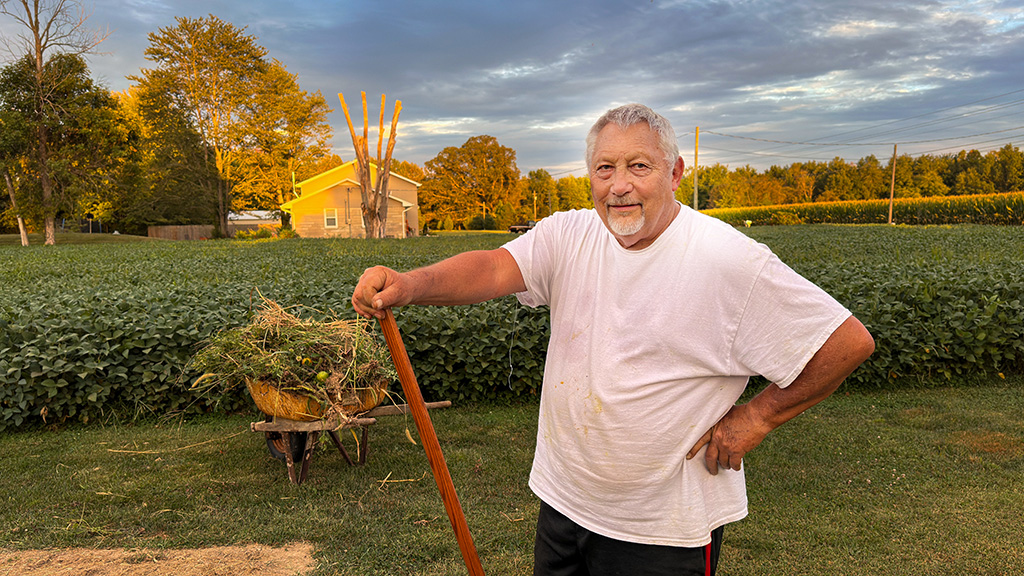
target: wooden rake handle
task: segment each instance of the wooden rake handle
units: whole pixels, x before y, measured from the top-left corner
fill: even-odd
[[[405,397],[416,426],[458,543],[465,563],[471,576],[485,576],[479,559],[437,437],[392,312],[388,308],[384,318],[380,319],[380,325],[397,371]]]

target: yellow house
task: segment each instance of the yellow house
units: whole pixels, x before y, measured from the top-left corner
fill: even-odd
[[[312,177],[297,184],[297,197],[281,205],[281,209],[291,215],[292,228],[302,238],[342,237],[366,237],[361,208],[362,199],[360,186],[356,172],[358,162],[354,160]],[[391,172],[388,181],[388,207],[385,236],[399,238],[418,235],[418,209],[417,194],[419,183]],[[371,162],[370,167],[372,185],[376,186],[377,166]]]

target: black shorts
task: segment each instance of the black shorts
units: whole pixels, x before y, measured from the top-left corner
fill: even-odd
[[[706,546],[694,548],[641,544],[617,540],[596,534],[580,526],[541,501],[535,544],[534,576],[610,576],[614,575],[633,576],[713,576],[716,569],[725,527],[716,528],[711,534],[712,542]]]

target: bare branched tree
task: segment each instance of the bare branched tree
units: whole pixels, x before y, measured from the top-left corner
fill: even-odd
[[[387,98],[382,94],[376,163],[376,187],[373,186],[374,180],[371,174],[368,143],[368,114],[365,92],[361,92],[362,98],[364,128],[361,138],[356,132],[343,95],[339,92],[339,97],[353,141],[358,167],[357,173],[360,181],[362,201],[361,205],[363,220],[367,238],[384,238],[386,234],[386,226],[388,207],[388,185],[392,156],[397,136],[397,123],[402,104],[400,100],[396,101],[385,153],[381,158],[384,129],[384,118]]]
[[[35,114],[38,120],[35,127],[31,153],[38,165],[44,214],[45,244],[54,244],[56,233],[55,217],[57,212],[53,205],[54,185],[49,165],[50,155],[50,135],[42,118],[53,111],[55,104],[47,87],[59,86],[61,81],[45,78],[45,65],[49,55],[60,53],[79,55],[90,53],[109,36],[109,32],[88,29],[86,25],[89,15],[79,0],[0,0],[0,15],[11,18],[20,25],[21,32],[12,36],[0,34],[0,41],[15,61],[29,57],[35,62]]]

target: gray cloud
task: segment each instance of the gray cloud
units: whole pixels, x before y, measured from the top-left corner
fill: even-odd
[[[266,1],[97,0],[90,23],[116,30],[103,47],[111,55],[91,57],[92,70],[114,89],[127,88],[125,77],[148,65],[143,56],[149,32],[173,24],[176,16],[200,17],[210,13],[246,29],[295,74],[306,91],[321,91],[331,106],[336,148],[343,157],[351,158],[351,144],[336,93],[343,92],[350,107],[359,107],[359,91],[367,92],[372,117],[376,115],[381,94],[404,101],[396,157],[422,164],[446,146],[457,146],[473,135],[489,134],[517,151],[521,171],[544,167],[555,173],[582,168],[582,138],[591,121],[608,107],[631,101],[646,102],[667,115],[676,126],[684,154],[692,154],[692,128],[769,140],[801,142],[859,137],[861,142],[884,142],[962,136],[964,146],[979,140],[965,136],[1024,125],[1024,107],[1011,105],[1016,95],[968,108],[965,104],[1024,88],[1024,19],[1021,0],[866,0],[857,3],[813,0],[685,0],[562,2],[540,0],[494,3],[467,0],[438,2]],[[701,139],[701,161],[762,166],[843,155],[852,161],[867,154],[889,155],[882,147],[819,148],[708,136]],[[918,125],[1001,103],[1008,106],[952,121]],[[944,143],[919,145],[918,150],[936,149]],[[1010,142],[1024,132],[1006,132]],[[932,111],[940,115],[908,121]],[[0,20],[0,33],[10,29]]]

